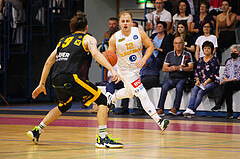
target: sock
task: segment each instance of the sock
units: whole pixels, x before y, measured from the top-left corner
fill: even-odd
[[[107,134],[107,125],[99,125],[99,135],[101,138],[105,138]]]
[[[41,134],[41,133],[45,131],[43,129],[48,125],[45,125],[42,121],[38,126],[39,133]]]

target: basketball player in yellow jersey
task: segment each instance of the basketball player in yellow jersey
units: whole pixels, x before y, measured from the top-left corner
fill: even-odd
[[[144,109],[153,119],[160,127],[164,131],[167,127],[169,123],[169,120],[163,119],[158,115],[154,106],[150,100],[146,91],[144,87],[139,78],[140,69],[145,65],[147,60],[151,55],[154,50],[154,46],[150,39],[144,31],[135,27],[131,27],[132,19],[132,14],[126,11],[120,13],[119,23],[121,27],[121,30],[117,32],[110,38],[109,42],[109,46],[108,50],[115,51],[118,57],[118,61],[117,65],[118,69],[118,72],[122,79],[125,87],[119,90],[112,95],[108,92],[106,95],[108,99],[108,103],[113,103],[120,99],[125,98],[130,98],[134,96],[139,97]],[[145,45],[146,51],[144,56],[142,56],[142,52],[143,44]]]
[[[83,12],[78,12],[70,21],[70,30],[72,34],[66,36],[61,39],[58,44],[55,50],[51,53],[46,62],[43,69],[41,78],[38,87],[33,91],[32,96],[34,100],[42,91],[46,96],[46,92],[45,85],[46,81],[51,68],[54,63],[54,68],[52,74],[52,82],[59,101],[59,105],[54,108],[47,114],[39,125],[34,127],[33,131],[28,131],[27,134],[32,141],[37,145],[39,138],[45,127],[57,119],[61,115],[70,109],[72,105],[73,96],[80,100],[84,105],[89,106],[93,101],[99,106],[97,116],[99,127],[99,133],[97,136],[97,143],[94,145],[99,148],[119,148],[123,147],[123,144],[118,142],[114,139],[107,133],[107,122],[108,114],[107,99],[105,95],[101,92],[99,88],[89,81],[83,78],[79,72],[80,69],[87,57],[86,56],[90,55],[106,68],[112,72],[113,81],[119,82],[120,78],[118,74],[102,54],[98,51],[97,47],[97,42],[95,38],[87,34],[88,27],[87,22],[86,16]]]

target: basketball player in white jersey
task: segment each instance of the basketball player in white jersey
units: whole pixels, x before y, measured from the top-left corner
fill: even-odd
[[[157,113],[155,108],[149,98],[145,88],[144,87],[139,78],[140,69],[145,65],[147,60],[151,55],[154,50],[154,46],[150,39],[144,31],[135,27],[131,27],[132,19],[132,14],[126,11],[120,13],[120,19],[119,23],[121,27],[121,30],[117,32],[110,38],[109,42],[109,46],[108,50],[115,51],[117,55],[118,59],[117,67],[119,75],[120,75],[124,83],[124,87],[112,95],[109,93],[106,94],[109,103],[115,103],[117,100],[125,98],[132,98],[135,94],[135,96],[139,97],[144,109],[153,119],[160,127],[164,131],[169,123],[169,120],[165,119],[161,119]],[[146,51],[143,57],[142,54],[143,44],[145,45]]]

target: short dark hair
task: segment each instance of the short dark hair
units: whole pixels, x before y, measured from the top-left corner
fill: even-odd
[[[138,27],[138,23],[135,21],[132,22],[137,25],[135,26]]]
[[[165,29],[167,28],[167,23],[164,21],[159,21],[158,20],[157,25],[159,24],[162,24]]]
[[[185,27],[185,30],[189,30],[188,29],[187,21],[183,20],[180,20],[178,24],[177,25],[177,26],[181,24],[182,25]]]
[[[231,2],[228,0],[223,0],[222,2],[226,1],[227,3],[228,1],[229,6],[231,6]]]
[[[110,17],[109,20],[114,20],[118,22],[118,19],[115,17]]]
[[[203,0],[200,2],[200,6],[202,4],[206,5],[206,8],[209,9],[210,8],[210,4],[207,0]]]
[[[201,27],[202,32],[203,30],[204,25],[208,23],[210,25],[211,29],[210,34],[213,34],[213,28],[214,30],[212,22],[210,21],[203,20]],[[203,31],[202,33],[204,34]]]
[[[210,47],[211,49],[211,54],[213,54],[214,48],[214,46],[212,42],[210,41],[205,41],[202,46],[202,51],[204,47]]]

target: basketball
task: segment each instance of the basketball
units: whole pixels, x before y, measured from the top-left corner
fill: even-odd
[[[115,52],[108,50],[102,53],[111,65],[114,66],[117,62],[117,56]]]

